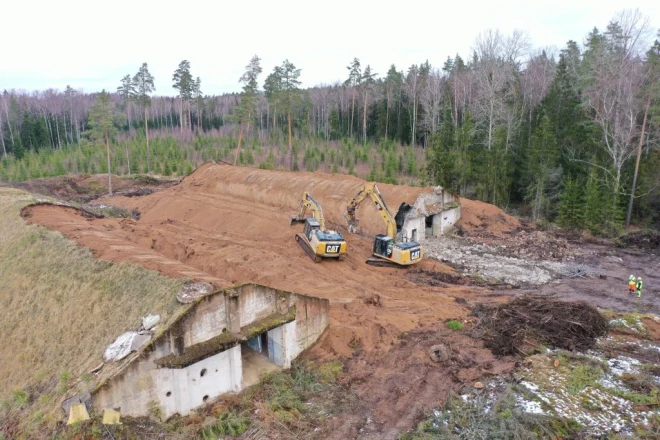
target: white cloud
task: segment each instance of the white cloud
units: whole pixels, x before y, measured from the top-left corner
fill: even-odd
[[[649,16],[654,26],[660,25],[660,2],[649,0],[628,1],[607,0],[596,3],[588,0],[469,2],[446,3],[437,1],[415,0],[400,2],[341,0],[329,2],[255,0],[251,2],[234,2],[117,0],[103,3],[76,0],[7,2],[0,10],[4,19],[0,31],[1,51],[0,88],[35,89],[74,87],[94,91],[104,88],[114,90],[125,73],[135,74],[142,62],[148,62],[159,94],[172,95],[171,75],[182,58],[190,60],[193,74],[201,77],[203,92],[210,93],[239,91],[238,79],[251,56],[256,53],[262,58],[263,78],[286,57],[302,70],[301,81],[306,86],[345,80],[348,64],[355,56],[382,76],[393,62],[400,71],[427,60],[439,68],[448,56],[460,55],[469,59],[473,41],[480,32],[492,27],[508,34],[516,28],[528,31],[535,47],[555,46],[561,48],[570,39],[580,42],[595,25],[603,30],[615,13],[623,9],[636,7]]]

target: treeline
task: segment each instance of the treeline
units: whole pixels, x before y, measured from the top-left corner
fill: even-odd
[[[301,70],[287,59],[262,80],[260,58],[253,56],[240,79],[241,93],[218,96],[203,95],[201,78],[193,76],[190,63],[184,59],[173,73],[172,84],[178,97],[154,97],[153,80],[145,63],[135,75],[126,75],[109,98],[119,118],[113,146],[144,145],[145,151],[135,149],[136,158],[147,157],[142,172],[163,171],[163,163],[149,164],[149,134],[177,141],[182,152],[207,142],[215,148],[214,158],[256,166],[349,172],[389,181],[401,180],[401,176],[417,176],[416,183],[440,184],[466,196],[517,209],[534,218],[555,220],[568,227],[589,229],[596,233],[617,231],[625,222],[627,207],[636,221],[646,226],[660,221],[660,155],[657,148],[660,123],[660,41],[652,43],[654,32],[639,11],[625,11],[617,15],[602,32],[594,27],[582,46],[571,40],[557,55],[532,48],[525,34],[517,31],[507,36],[491,30],[478,35],[470,58],[450,57],[440,68],[425,62],[400,70],[393,65],[381,75],[356,58],[348,64],[345,82],[300,89]],[[44,150],[55,151],[85,142],[85,132],[89,132],[89,112],[99,96],[67,88],[63,93],[53,90],[32,93],[4,92],[0,100],[0,138],[4,155],[18,158]],[[120,147],[113,150],[111,160],[123,171],[132,170]],[[3,178],[12,179],[27,172],[11,170],[6,160]],[[336,152],[331,159],[324,149],[351,146],[351,152]],[[173,164],[170,158],[167,170],[185,171],[190,166]],[[191,166],[196,164],[195,155],[182,154]]]

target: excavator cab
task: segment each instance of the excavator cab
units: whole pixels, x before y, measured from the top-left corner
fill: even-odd
[[[304,230],[303,228],[303,233],[307,238],[310,242],[312,239],[312,235],[315,231],[320,230],[320,224],[316,219],[312,218],[306,218],[305,221]]]
[[[377,255],[383,256],[387,258],[391,258],[395,242],[393,238],[383,234],[377,234],[374,241],[374,246],[373,253]]]

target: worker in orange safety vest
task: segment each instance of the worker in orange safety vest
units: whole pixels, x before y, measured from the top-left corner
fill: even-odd
[[[636,279],[634,275],[630,275],[629,280],[629,294],[634,294],[636,290]]]

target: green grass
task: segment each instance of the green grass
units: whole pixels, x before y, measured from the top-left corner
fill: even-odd
[[[0,188],[0,280],[0,296],[3,306],[0,310],[0,326],[3,330],[3,343],[0,347],[2,370],[0,377],[0,401],[12,401],[12,390],[22,390],[30,399],[16,395],[21,404],[0,407],[0,426],[7,420],[18,420],[26,424],[36,412],[43,414],[36,423],[26,425],[25,439],[32,434],[29,429],[47,429],[63,418],[58,406],[66,393],[91,389],[93,385],[81,378],[102,361],[103,350],[122,332],[137,327],[141,317],[150,314],[161,314],[166,321],[179,306],[175,297],[183,281],[170,279],[136,265],[111,263],[94,259],[88,249],[79,247],[59,234],[38,226],[26,224],[19,214],[22,207],[35,201],[32,196],[19,190]],[[112,372],[112,365],[106,365],[97,381]]]
[[[574,368],[569,375],[566,381],[566,389],[569,394],[576,394],[588,387],[594,386],[599,379],[603,376],[603,370],[597,366],[584,364],[580,364]]]
[[[211,426],[207,426],[203,428],[198,432],[198,436],[203,440],[214,440],[218,439],[218,436],[223,436],[227,435],[232,437],[236,437],[244,433],[250,425],[251,421],[244,413],[237,414],[232,412],[228,412],[222,414],[215,420]]]
[[[451,320],[446,323],[447,328],[451,329],[452,330],[461,330],[465,327],[464,326],[461,322],[455,320]]]

